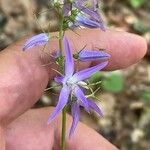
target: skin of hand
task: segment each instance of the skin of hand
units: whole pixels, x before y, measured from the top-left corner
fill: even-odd
[[[24,52],[21,49],[26,39],[22,39],[0,52],[0,150],[51,150],[49,149],[59,150],[61,127],[61,115],[56,118],[48,127],[47,120],[53,109],[52,107],[43,108],[39,109],[29,110],[33,105],[41,96],[48,83],[48,80],[54,78],[54,72],[51,65],[43,67],[44,64],[49,62],[49,56],[44,54],[41,50],[43,46],[35,47]],[[145,41],[142,37],[132,34],[123,32],[111,31],[102,32],[98,29],[90,30],[89,28],[76,31],[80,34],[77,35],[67,30],[66,35],[70,41],[72,50],[75,51],[82,49],[85,44],[88,50],[96,49],[96,47],[105,49],[111,56],[109,64],[104,70],[113,70],[125,68],[139,61],[145,54],[147,49],[147,45]],[[66,148],[69,150],[91,150],[89,149],[98,150],[116,150],[115,146],[114,146],[93,130],[81,123],[79,123],[76,129],[74,136],[70,140],[66,139]],[[46,49],[47,53],[56,51],[58,48],[58,40],[51,40],[50,47]],[[86,63],[80,64],[80,69],[88,67],[99,62],[93,62],[91,63]],[[70,127],[72,119],[68,114],[67,127],[67,132]],[[59,33],[51,33],[51,36],[56,35]]]

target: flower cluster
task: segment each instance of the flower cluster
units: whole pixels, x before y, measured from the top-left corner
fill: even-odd
[[[73,119],[72,125],[71,127],[69,137],[73,134],[79,120],[80,116],[80,106],[84,108],[88,113],[92,110],[96,111],[101,117],[103,114],[101,109],[91,100],[84,94],[84,88],[88,88],[88,84],[86,83],[87,79],[91,77],[93,74],[107,66],[110,55],[103,51],[91,51],[84,49],[75,54],[71,54],[71,49],[67,38],[61,33],[64,33],[66,29],[70,29],[81,26],[91,28],[99,28],[105,32],[105,28],[103,24],[102,20],[100,16],[97,12],[97,8],[98,4],[97,0],[93,0],[93,6],[89,9],[85,4],[86,0],[62,0],[58,1],[52,0],[51,1],[54,7],[57,11],[60,16],[60,24],[59,39],[60,45],[64,44],[65,55],[63,56],[62,50],[62,46],[60,46],[60,49],[54,57],[54,61],[62,67],[60,68],[64,68],[64,71],[60,72],[64,75],[62,76],[55,76],[55,80],[58,84],[62,86],[59,97],[58,103],[54,111],[50,117],[48,121],[49,125],[51,123],[64,107],[70,105],[71,107],[71,112]],[[23,47],[23,51],[34,47],[35,46],[43,45],[47,44],[50,40],[50,34],[45,33],[41,33],[31,38],[25,43]],[[82,62],[89,61],[102,60],[101,64],[76,72],[75,70],[74,59]]]
[[[70,27],[79,27],[81,26],[91,28],[99,28],[104,31],[105,31],[105,27],[102,20],[100,16],[97,12],[97,8],[96,10],[98,4],[97,0],[93,0],[93,7],[94,8],[90,9],[84,6],[84,4],[85,0],[74,0],[73,2],[69,2],[66,0],[64,3],[64,14],[68,23],[72,22],[72,26]]]
[[[58,1],[52,0],[50,1],[54,3],[54,7],[56,8],[59,15],[64,18],[63,23],[63,30],[76,28],[77,27],[81,27],[81,26],[89,28],[99,28],[103,31],[105,31],[105,27],[102,20],[100,15],[98,14],[96,10],[98,2],[96,1],[98,0],[93,0],[93,5],[92,9],[90,9],[83,5],[86,0],[62,0]],[[34,36],[26,42],[23,48],[23,50],[25,50],[33,47],[39,45],[45,45],[50,39],[49,34],[43,33],[35,36]]]
[[[96,111],[101,117],[102,115],[102,113],[100,109],[95,103],[90,100],[87,99],[83,92],[82,87],[84,87],[87,85],[85,81],[87,79],[93,75],[93,74],[102,69],[108,64],[108,61],[104,62],[90,68],[82,70],[78,72],[74,73],[75,72],[74,67],[74,59],[70,49],[69,43],[67,39],[68,38],[64,38],[65,56],[65,63],[64,68],[65,66],[65,70],[64,72],[65,76],[59,76],[55,77],[55,81],[58,83],[63,85],[59,98],[58,103],[53,113],[50,117],[48,121],[48,123],[52,123],[51,122],[56,116],[67,104],[67,103],[71,104],[71,113],[73,117],[73,121],[70,132],[70,136],[72,135],[79,120],[80,114],[79,106],[83,106],[88,113],[91,109],[92,109]],[[104,59],[108,57],[108,54],[104,52],[102,56],[100,56],[100,59]],[[92,55],[90,56],[89,54],[88,59],[90,60],[90,58],[93,59],[92,53],[93,54],[95,55],[95,52],[89,52],[87,53]]]

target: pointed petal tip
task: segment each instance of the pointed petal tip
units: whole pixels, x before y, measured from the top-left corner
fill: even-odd
[[[69,139],[73,138],[73,133],[70,133],[69,131]]]
[[[74,72],[74,60],[70,47],[68,39],[65,37],[64,36],[64,41],[65,55],[66,56],[65,59],[65,75],[68,76],[72,76]]]
[[[108,65],[109,61],[105,61],[99,64],[99,66],[101,66],[100,70],[104,69],[107,65]]]
[[[25,48],[25,46],[23,46],[22,51],[23,51],[27,50]]]
[[[71,110],[71,114],[73,118],[73,120],[70,130],[69,134],[69,138],[71,138],[74,134],[76,128],[79,121],[80,115],[80,110],[79,106],[77,102],[74,102],[72,105]]]
[[[69,138],[70,140],[73,136],[73,133],[70,129],[69,134]]]
[[[106,32],[106,28],[104,27],[105,28],[99,28],[104,32]]]
[[[34,46],[45,45],[49,40],[49,38],[47,34],[46,33],[42,33],[37,35],[36,35],[27,40],[22,49],[24,51],[31,48],[36,47]]]
[[[56,116],[54,116],[53,114],[48,118],[47,125],[50,125],[53,120],[54,120]]]
[[[67,103],[68,101],[70,91],[69,90],[67,86],[63,87],[60,93],[59,99],[57,105],[54,110],[52,114],[51,115],[48,120],[48,124],[50,124],[56,117],[63,109]]]
[[[105,68],[107,66],[109,62],[107,61],[106,61],[102,63],[104,66]]]
[[[110,58],[111,56],[111,55],[107,53],[107,57]]]
[[[92,109],[101,117],[105,116],[104,115],[100,107],[99,106],[98,107],[96,103],[91,100],[88,100],[88,101],[90,108],[91,109]]]
[[[99,28],[104,32],[106,32],[106,27],[104,23],[102,22],[100,23],[99,24]]]
[[[104,61],[106,62],[103,62],[95,66],[82,70],[74,74],[72,78],[73,78],[74,81],[81,81],[87,79],[93,75],[95,73],[103,69],[108,65],[108,61]]]
[[[50,125],[52,121],[50,120],[52,119],[48,119],[47,124],[48,125]]]

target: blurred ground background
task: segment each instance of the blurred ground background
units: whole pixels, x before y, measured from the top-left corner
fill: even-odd
[[[99,85],[93,88],[102,87],[100,91],[96,96],[101,100],[96,102],[102,109],[105,115],[103,119],[99,119],[97,115],[93,113],[91,116],[87,115],[83,110],[81,117],[81,121],[87,124],[96,130],[119,148],[122,150],[150,150],[150,52],[147,52],[145,58],[140,62],[124,70],[112,72],[113,73],[98,73],[91,78],[90,82],[94,83],[95,82],[102,79],[104,81]],[[37,33],[41,32],[41,25],[44,30],[49,31],[57,31],[57,16],[52,10],[46,11],[49,7],[48,0],[4,0],[0,0],[0,50],[2,50],[10,44],[15,41],[22,37],[32,33]],[[138,34],[142,36],[146,39],[150,50],[150,0],[105,0],[100,2],[101,6],[101,11],[103,15],[104,20],[109,28],[127,31]],[[56,92],[52,90],[50,94],[46,93],[42,96],[41,100],[34,107],[40,107],[50,105],[55,105],[55,101],[51,99],[55,99],[55,95],[51,93]],[[49,30],[49,19],[54,19],[51,23],[51,27]],[[38,25],[34,14],[36,14],[39,23]],[[42,11],[44,13],[37,14]]]

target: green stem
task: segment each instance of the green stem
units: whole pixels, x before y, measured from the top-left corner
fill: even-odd
[[[61,150],[65,150],[65,142],[66,128],[66,117],[67,111],[67,107],[66,105],[62,112],[62,130],[61,143]]]
[[[60,21],[59,34],[59,47],[61,56],[62,56],[63,48],[63,41],[62,43],[63,39],[63,32],[64,34],[63,27],[63,23],[64,17],[62,16],[60,17]]]
[[[65,150],[65,142],[66,128],[66,117],[67,111],[67,107],[66,105],[62,111],[62,124],[61,139],[61,148],[59,149],[64,150]],[[59,46],[61,57],[63,54],[63,39],[64,33],[63,28],[64,16],[62,15],[60,15],[60,20],[59,35]],[[60,71],[61,73],[65,72],[63,71],[64,67],[63,64],[65,63],[61,62],[64,60],[62,58],[59,65],[60,65]],[[63,12],[62,13],[63,15]]]

